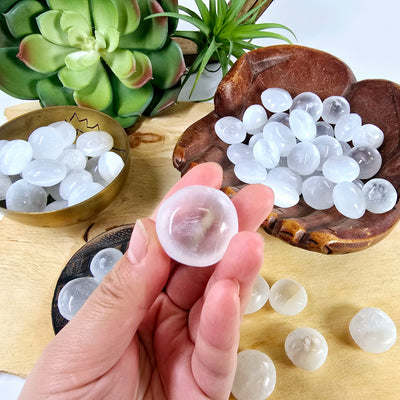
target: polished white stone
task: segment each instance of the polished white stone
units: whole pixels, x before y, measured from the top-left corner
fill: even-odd
[[[303,183],[302,188],[302,192],[303,198],[306,204],[313,208],[317,210],[322,210],[331,208],[334,204],[333,197],[332,192],[333,194],[334,183],[330,182],[329,180],[322,176],[313,176],[306,179]]]
[[[104,186],[96,182],[88,182],[75,187],[71,193],[68,199],[68,206],[72,206],[82,202],[96,195],[104,189]]]
[[[6,195],[6,208],[10,210],[21,212],[43,212],[46,206],[47,199],[47,195],[45,191],[42,187],[34,185],[30,183],[23,179],[20,179],[12,184],[8,189]]]
[[[246,137],[247,132],[245,126],[241,120],[235,117],[230,116],[226,116],[219,119],[215,124],[215,132],[218,137],[224,142],[228,144],[239,143],[243,142]]]
[[[1,149],[0,152],[0,172],[6,175],[15,175],[20,174],[32,159],[33,151],[32,147],[30,143],[23,140],[17,139],[15,140],[7,141]]]
[[[268,119],[266,111],[261,105],[255,104],[248,107],[245,111],[242,118],[243,123],[246,129],[249,134],[253,134],[261,132]]]
[[[291,107],[293,101],[291,96],[289,92],[284,89],[278,88],[268,88],[262,92],[261,96],[261,100],[264,107],[269,111],[276,113],[283,112],[287,110]]]
[[[336,185],[333,190],[333,196],[334,204],[337,210],[342,214],[347,217],[351,219],[357,219],[363,216],[365,212],[366,208],[366,201],[364,196],[361,190],[355,183],[343,181],[337,184]]]
[[[343,116],[350,113],[350,105],[344,97],[340,96],[330,96],[323,101],[322,115],[322,119],[327,122],[332,124],[336,124],[340,119]]]
[[[121,156],[114,152],[104,152],[100,157],[98,161],[98,170],[100,175],[105,181],[109,183],[113,181],[118,175],[122,170],[124,166],[124,162]]]
[[[392,184],[388,180],[380,178],[376,178],[370,180],[366,182],[362,188],[362,193],[364,194],[366,201],[366,209],[371,212],[376,213],[384,213],[392,209],[395,205],[397,201],[397,194],[396,190]]]
[[[309,113],[313,117],[314,121],[318,121],[321,116],[322,112],[322,102],[319,96],[312,92],[303,92],[298,95],[293,99],[293,103],[290,109],[290,113],[294,110],[303,110]]]
[[[67,173],[67,167],[60,161],[52,159],[35,159],[30,162],[24,169],[22,172],[22,176],[24,179],[32,184],[44,187],[49,187],[57,184],[62,181],[65,177]]]
[[[380,170],[382,163],[382,157],[378,150],[371,146],[361,146],[359,147],[354,147],[348,151],[347,155],[355,159],[358,164],[360,169],[359,179],[367,179],[371,178]]]
[[[28,141],[31,145],[33,150],[33,159],[57,159],[63,151],[64,147],[64,141],[62,133],[58,130],[52,127],[47,126],[43,126],[36,129],[29,135]]]
[[[118,261],[123,255],[123,254],[119,249],[115,248],[104,248],[96,253],[92,259],[90,263],[90,270],[95,279],[100,283],[106,275],[113,269],[115,265]]]
[[[81,151],[87,156],[92,157],[98,157],[105,152],[111,150],[114,141],[112,136],[108,132],[102,131],[89,131],[81,134],[76,140],[76,148]]]
[[[245,314],[249,314],[254,313],[258,311],[265,305],[268,300],[269,296],[269,286],[266,280],[259,274],[253,287],[251,297],[248,305],[245,311]]]

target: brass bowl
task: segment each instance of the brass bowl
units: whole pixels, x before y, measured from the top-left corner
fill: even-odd
[[[385,135],[384,142],[379,149],[383,161],[381,169],[375,177],[387,178],[400,194],[400,86],[390,81],[377,79],[357,81],[350,68],[343,62],[329,53],[306,47],[294,45],[278,45],[258,49],[247,53],[240,58],[220,83],[214,97],[215,110],[186,129],[176,144],[173,155],[173,164],[183,175],[195,165],[203,162],[212,161],[219,163],[223,169],[223,190],[230,195],[234,195],[244,184],[234,176],[233,165],[226,156],[227,144],[223,143],[215,134],[214,125],[219,118],[229,115],[241,118],[248,105],[261,104],[260,95],[267,87],[279,87],[288,90],[293,97],[302,92],[310,91],[319,95],[322,100],[331,95],[342,95],[350,102],[351,112],[358,113],[362,118],[363,124],[371,123],[380,127]],[[327,210],[314,210],[301,200],[295,207],[285,208],[275,207],[262,226],[266,232],[290,244],[304,249],[327,254],[340,254],[358,251],[369,247],[383,239],[394,227],[400,219],[400,199],[393,209],[383,214],[373,214],[367,211],[360,219],[355,220],[344,217],[333,207]]]
[[[22,223],[35,226],[48,227],[54,227],[71,225],[85,220],[97,214],[107,207],[118,194],[126,181],[130,165],[129,143],[126,132],[113,118],[97,110],[76,106],[55,106],[33,111],[20,116],[8,122],[0,127],[0,139],[12,140],[17,139],[27,140],[31,132],[39,127],[48,125],[57,121],[68,121],[76,128],[78,136],[83,132],[103,130],[111,134],[114,140],[113,151],[120,155],[124,162],[124,167],[116,178],[99,193],[87,200],[76,205],[59,210],[48,212],[30,213],[18,212],[6,209],[4,200],[0,202],[0,211],[8,217]]]

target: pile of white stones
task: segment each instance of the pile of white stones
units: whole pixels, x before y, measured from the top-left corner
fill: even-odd
[[[231,116],[220,118],[215,125],[215,132],[220,139],[230,145],[227,150],[227,157],[235,165],[234,171],[238,179],[247,184],[260,183],[267,185],[274,191],[275,205],[283,208],[295,206],[302,195],[305,203],[317,210],[330,209],[333,205],[344,215],[349,218],[360,218],[367,210],[374,213],[384,213],[393,208],[397,200],[397,192],[390,182],[381,178],[370,179],[380,170],[382,159],[378,149],[383,142],[384,134],[380,128],[372,124],[363,124],[360,115],[350,112],[350,105],[343,96],[331,96],[322,101],[315,93],[305,92],[298,95],[293,99],[287,90],[276,88],[267,88],[261,95],[261,104],[250,105],[245,111],[242,120]],[[268,118],[266,109],[273,114]]]
[[[72,206],[86,200],[98,193],[106,186],[111,183],[120,172],[124,165],[123,159],[116,153],[111,151],[114,142],[112,135],[104,131],[90,131],[83,133],[77,137],[77,132],[73,125],[65,121],[60,121],[35,129],[29,136],[28,140],[0,140],[0,200],[5,200],[7,209],[19,212],[45,212],[57,210]]]

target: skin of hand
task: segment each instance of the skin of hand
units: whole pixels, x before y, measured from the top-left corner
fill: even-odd
[[[252,288],[263,262],[264,241],[256,231],[273,207],[273,192],[264,185],[247,185],[232,198],[239,217],[239,233],[234,236],[222,260],[213,266],[198,268],[178,264],[169,258],[160,245],[155,230],[156,210],[152,217],[136,221],[127,252],[109,273],[73,319],[48,344],[28,377],[18,400],[88,399],[131,400],[135,399],[158,400],[194,400],[207,399],[220,400],[229,398],[236,367],[240,322],[251,295]],[[170,191],[166,197],[183,187],[191,185],[204,185],[220,188],[222,181],[222,169],[216,163],[204,163],[190,170]]]

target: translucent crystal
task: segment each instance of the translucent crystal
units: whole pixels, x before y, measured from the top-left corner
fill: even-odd
[[[64,149],[60,156],[59,155],[58,160],[65,164],[68,170],[81,170],[85,169],[87,162],[87,158],[81,150],[75,149],[70,148],[68,149]]]
[[[352,219],[356,219],[361,217],[364,215],[366,208],[366,203],[365,198],[361,190],[357,185],[352,182],[340,182],[334,187],[333,192],[333,196],[334,204],[338,211],[345,216]]]
[[[291,112],[289,118],[290,127],[294,134],[299,140],[304,141],[312,141],[316,136],[316,127],[315,122],[312,116],[307,112],[303,110],[297,109]]]
[[[243,142],[246,137],[246,129],[242,121],[237,118],[231,116],[227,116],[219,119],[215,124],[215,131],[217,136],[224,142],[230,144]]]
[[[322,334],[313,328],[306,327],[302,327],[294,330],[295,331],[290,332],[285,341],[285,352],[294,365],[305,370],[311,371],[320,368],[326,360],[328,353],[328,345]]]
[[[294,110],[303,110],[309,113],[313,118],[315,122],[321,117],[322,111],[322,102],[318,95],[314,93],[310,92],[303,92],[298,95],[293,99],[293,103],[290,109],[290,113]]]
[[[277,122],[270,122],[266,124],[263,130],[263,134],[264,140],[268,142],[272,142],[276,144],[279,150],[280,156],[287,156],[290,150],[295,146],[296,142],[296,138],[290,128],[281,123]]]
[[[242,120],[244,125],[246,129],[249,134],[253,134],[261,132],[268,119],[267,114],[264,108],[261,105],[255,104],[248,107],[244,112]]]
[[[340,96],[330,96],[323,101],[322,115],[322,119],[327,122],[332,124],[336,124],[342,116],[350,113],[350,106],[348,102],[344,97]]]
[[[4,174],[0,173],[0,200],[4,200],[6,197],[6,193],[9,187],[11,186],[12,182],[9,176]]]
[[[53,199],[57,201],[62,200],[62,201],[64,200],[61,196],[59,192],[60,183],[57,184],[49,187],[44,188],[47,194],[51,196]]]
[[[118,249],[114,248],[104,248],[96,253],[92,259],[90,263],[90,270],[92,274],[98,282],[101,282],[104,277],[111,271],[117,262],[124,254]]]
[[[263,138],[263,136],[262,132],[255,134],[249,138],[248,146],[249,146],[252,150],[255,144],[258,140]]]
[[[265,279],[260,275],[258,275],[252,291],[251,297],[248,305],[245,311],[245,314],[249,314],[254,313],[261,309],[265,305],[268,300],[269,294],[269,286]]]
[[[31,145],[33,150],[33,159],[57,159],[63,151],[64,147],[64,142],[62,133],[58,130],[54,128],[48,126],[44,126],[36,129],[29,135],[28,141]]]
[[[48,126],[56,129],[62,134],[64,146],[63,147],[65,148],[69,146],[75,142],[77,134],[75,127],[70,123],[65,121],[58,121],[48,125]]]
[[[32,160],[24,169],[22,173],[22,177],[27,181],[33,184],[38,186],[47,187],[55,185],[60,182],[64,179],[67,173],[67,167],[61,162],[57,160],[49,159],[38,159],[36,160]]]
[[[371,124],[365,124],[360,127],[354,131],[352,139],[353,144],[355,147],[364,146],[370,146],[375,148],[379,148],[382,144],[384,139],[384,133],[380,128],[375,125]]]
[[[374,353],[381,353],[390,349],[395,343],[397,336],[397,330],[395,325],[391,318],[383,311],[377,308],[368,307],[360,310],[351,320],[349,326],[350,333],[353,339],[359,347],[366,351]]]
[[[337,183],[345,181],[351,182],[358,178],[360,172],[360,168],[357,162],[352,158],[348,156],[340,155],[336,155],[338,156],[333,156],[326,160],[322,168],[323,175],[332,182]]]
[[[75,187],[71,193],[68,199],[68,206],[72,206],[82,202],[94,196],[104,189],[104,186],[96,182],[88,182]]]
[[[6,208],[10,210],[21,212],[43,212],[45,208],[47,200],[47,195],[44,189],[38,186],[32,184],[23,179],[20,179],[12,184],[8,189],[6,195]]]
[[[106,187],[108,184],[108,182],[104,180],[101,176],[99,172],[98,163],[99,157],[94,157],[88,159],[86,167],[86,170],[91,173],[94,182],[100,183],[102,186]]]
[[[247,145],[243,143],[238,143],[234,144],[231,144],[227,149],[227,156],[230,161],[234,164],[254,159],[252,149]]]
[[[270,169],[275,167],[279,162],[280,158],[280,154],[278,146],[272,141],[268,141],[261,139],[254,144],[253,149],[253,155],[254,159],[262,164],[265,168]]]
[[[271,188],[274,193],[274,205],[279,207],[286,208],[291,207],[298,203],[299,199],[299,195],[297,190],[291,182],[287,181],[282,181],[278,178],[268,175],[265,180],[261,183]]]
[[[180,263],[192,266],[202,267],[211,265],[217,262],[222,258],[231,239],[238,232],[238,220],[236,210],[229,197],[219,190],[207,186],[193,185],[179,190],[162,203],[157,213],[156,224],[156,231],[161,244],[167,254],[173,259]]]
[[[269,301],[272,308],[280,314],[291,316],[298,314],[304,309],[307,304],[308,298],[307,294],[303,286],[294,280],[290,279],[280,279],[271,286]]]
[[[306,204],[307,204],[313,208],[319,210],[329,209],[334,205],[332,193],[333,192],[334,184],[324,177],[322,176],[313,176],[306,179],[303,184],[302,189],[303,198]]]
[[[292,103],[292,98],[289,92],[283,89],[279,88],[268,88],[262,92],[261,96],[261,100],[264,107],[269,111],[276,113],[283,112],[287,110],[291,107]]]
[[[392,184],[388,180],[379,178],[368,180],[362,188],[362,193],[364,194],[366,201],[366,209],[371,212],[381,214],[379,213],[384,213],[392,209],[395,205],[397,201],[397,194],[396,190]]]
[[[289,184],[289,185],[293,186],[299,195],[301,194],[303,181],[302,177],[296,172],[287,167],[284,167],[281,166],[274,168],[269,171],[268,176]]]
[[[344,114],[337,122],[334,129],[335,136],[339,141],[348,142],[353,139],[353,134],[356,130],[360,128],[362,123],[361,117],[358,114],[352,113],[348,114]]]
[[[310,175],[316,170],[319,165],[320,161],[320,154],[318,149],[315,145],[310,142],[300,142],[295,145],[289,153],[287,159],[288,167],[295,171],[301,175]]]
[[[83,133],[77,138],[76,143],[76,148],[82,151],[86,156],[93,157],[98,157],[105,152],[110,150],[113,146],[113,138],[108,132],[102,131],[89,131],[84,133]]]
[[[289,114],[285,112],[278,112],[280,113],[275,113],[270,116],[268,122],[268,123],[273,122],[278,122],[288,127],[290,127],[289,122]]]
[[[53,201],[51,202],[46,206],[44,211],[47,212],[60,210],[68,207],[68,201],[64,200],[60,200],[56,201]]]
[[[104,152],[100,157],[98,161],[98,168],[100,176],[107,182],[112,182],[118,175],[124,167],[124,162],[120,155],[116,153],[112,152]]]
[[[316,123],[316,137],[321,136],[327,135],[330,136],[334,136],[334,129],[331,124],[328,123],[324,121],[319,121],[317,122]]]
[[[236,164],[234,168],[234,172],[237,178],[241,181],[248,184],[259,183],[263,182],[267,176],[267,171],[263,165],[259,162],[255,160],[251,160]]]
[[[370,146],[353,147],[347,154],[350,158],[351,157],[356,160],[360,168],[359,179],[368,179],[374,176],[379,170],[382,164],[382,159],[381,155],[378,150]]]
[[[79,310],[98,286],[98,282],[94,278],[90,277],[79,277],[81,278],[76,278],[70,281],[63,287],[59,293],[58,298],[58,308],[60,313],[65,319],[70,320],[74,317]]]
[[[322,170],[322,167],[326,160],[333,156],[339,156],[343,154],[342,147],[338,141],[338,140],[331,136],[327,135],[317,137],[313,140],[313,144],[318,148],[320,155],[320,162],[317,168],[318,170]]]
[[[349,143],[343,141],[339,141],[340,144],[342,148],[343,155],[350,155],[348,154],[352,148]]]
[[[61,196],[64,200],[68,200],[73,190],[77,187],[83,184],[88,183],[93,181],[92,175],[86,170],[76,171],[73,170],[69,172],[60,184],[59,188],[59,192]]]
[[[0,153],[0,172],[6,175],[16,175],[21,173],[26,166],[32,159],[33,152],[31,144],[23,140],[16,139],[16,140],[9,141],[1,148]]]
[[[232,389],[232,393],[237,400],[264,400],[268,398],[274,390],[276,383],[276,369],[271,359],[266,354],[254,349],[250,349],[239,352],[237,358],[237,367]]]

